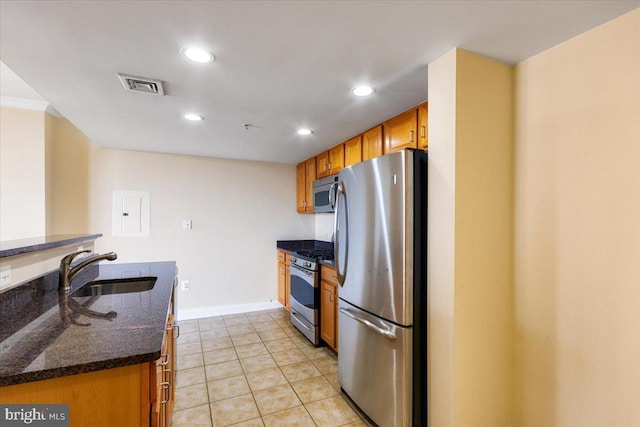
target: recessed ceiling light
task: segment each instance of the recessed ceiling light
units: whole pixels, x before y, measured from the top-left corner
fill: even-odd
[[[305,128],[300,128],[302,129],[298,129],[297,132],[300,135],[309,135],[313,133],[313,131],[309,129]]]
[[[369,86],[363,85],[359,86],[357,86],[352,89],[352,93],[357,96],[362,97],[371,95],[375,90],[374,88]]]
[[[193,113],[185,113],[187,114],[183,114],[183,118],[190,121],[202,121],[203,119],[204,118],[200,115]]]
[[[212,62],[216,59],[213,54],[207,50],[196,47],[183,47],[180,52],[186,57],[192,61],[199,63],[205,63]]]

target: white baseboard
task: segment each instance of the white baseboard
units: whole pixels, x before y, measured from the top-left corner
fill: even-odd
[[[277,301],[269,301],[267,302],[263,302],[231,305],[193,308],[189,309],[181,309],[178,307],[176,316],[178,320],[185,320],[233,314],[271,309],[282,308],[283,306]]]

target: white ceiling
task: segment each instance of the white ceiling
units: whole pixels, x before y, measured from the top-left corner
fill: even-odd
[[[640,1],[364,1],[292,2],[276,1],[232,2],[192,1],[0,1],[0,60],[97,144],[105,147],[289,163],[296,163],[323,150],[427,99],[427,64],[457,46],[512,65],[639,6]],[[167,97],[125,92],[116,76],[116,72],[164,80]],[[178,51],[185,45],[201,45],[216,54],[216,62],[204,65],[187,62]],[[355,99],[348,90],[358,82],[369,82],[377,88],[375,95],[366,99]],[[206,120],[190,124],[180,118],[185,111],[200,112]],[[295,129],[304,126],[314,129],[314,134],[308,137],[296,136]],[[1,69],[0,95],[8,97],[5,78],[9,73]],[[255,125],[246,131],[242,123]]]

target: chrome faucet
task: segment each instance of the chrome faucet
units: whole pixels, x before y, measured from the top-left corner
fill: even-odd
[[[84,260],[71,268],[71,261],[78,255],[84,253],[90,253],[92,250],[83,250],[64,256],[60,262],[59,277],[59,289],[68,292],[70,288],[70,283],[75,276],[85,267],[101,260],[107,260],[112,261],[117,259],[117,254],[113,252],[108,253],[91,257]]]

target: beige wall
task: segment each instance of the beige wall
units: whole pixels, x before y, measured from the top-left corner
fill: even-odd
[[[56,118],[44,112],[2,107],[0,113],[0,240],[10,240],[55,234],[88,233],[89,162],[92,146],[87,137],[83,134],[65,118]]]
[[[65,118],[51,118],[55,121],[52,130],[53,148],[51,156],[51,191],[52,195],[51,208],[52,225],[50,234],[80,234],[89,232],[89,198],[90,176],[89,170],[92,152],[95,149],[87,137]]]
[[[56,119],[49,114],[44,114],[44,124],[45,128],[44,137],[44,156],[45,160],[44,165],[45,191],[45,234],[53,234],[53,226],[54,222],[53,213],[53,207],[54,199],[53,195],[54,179],[54,151],[55,143],[54,132]]]
[[[45,112],[0,107],[0,240],[11,240],[45,235],[47,221],[46,210],[45,157]]]
[[[314,214],[315,224],[315,239],[323,241],[331,241],[333,233],[334,223],[334,215],[330,213],[325,213],[321,214]]]
[[[181,318],[214,314],[235,305],[240,309],[277,300],[277,272],[276,239],[314,238],[314,215],[298,215],[295,210],[295,166],[256,162],[102,149],[97,149],[93,155],[91,197],[91,230],[105,235],[96,241],[96,251],[117,251],[120,262],[177,260],[180,280],[190,280],[191,291],[178,294],[178,313]],[[113,190],[149,191],[151,219],[150,237],[112,237],[112,194]],[[194,228],[189,232],[182,229],[182,219],[192,219]]]
[[[640,8],[632,12],[519,64],[516,73],[515,276],[515,380],[514,425],[526,427],[565,426],[640,426],[640,51]]]
[[[428,330],[428,388],[429,426],[454,427],[454,336],[455,242],[455,160],[456,146],[455,142],[456,106],[455,100],[457,55],[454,51],[429,64],[429,150],[428,173]]]
[[[458,48],[429,65],[430,114],[429,119],[430,144],[429,179],[429,323],[430,426],[481,426],[494,427],[511,425],[512,346],[512,297],[513,275],[512,269],[513,215],[512,116],[512,71],[510,67]]]

